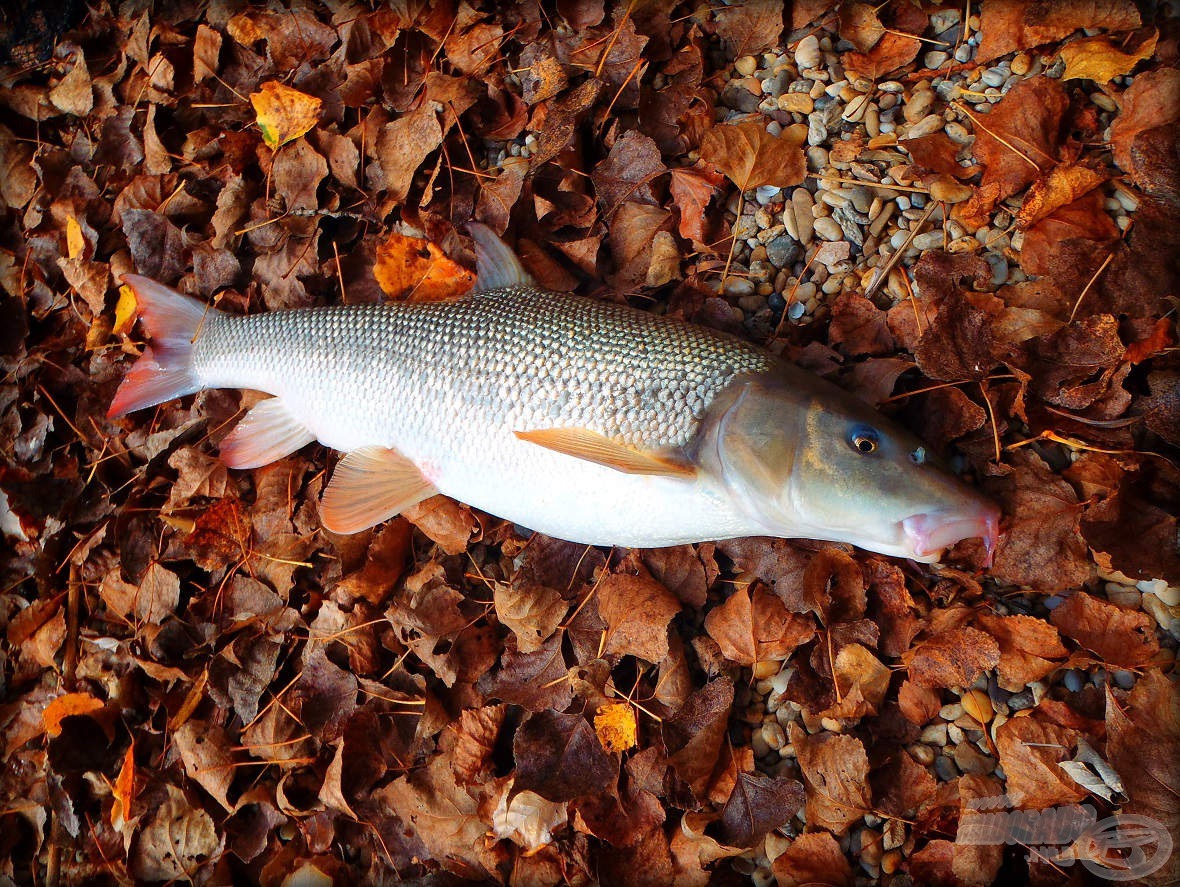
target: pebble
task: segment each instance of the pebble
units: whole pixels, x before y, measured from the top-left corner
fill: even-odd
[[[1030,709],[1036,704],[1035,699],[1035,695],[1030,687],[1012,695],[1008,700],[1007,704],[1010,711],[1015,712]]]
[[[1011,72],[1015,75],[1022,76],[1028,73],[1031,67],[1031,60],[1028,54],[1024,52],[1019,52],[1012,59],[1010,65]]]
[[[1124,690],[1130,690],[1134,686],[1135,680],[1134,674],[1129,671],[1120,669],[1113,672],[1113,678],[1117,687]]]
[[[908,750],[917,762],[926,766],[930,765],[934,762],[936,755],[935,751],[931,746],[923,744],[910,745]]]
[[[768,204],[778,200],[781,195],[781,189],[775,186],[764,185],[758,187],[755,192],[757,202],[762,205]]]
[[[806,311],[806,307],[804,303],[800,301],[793,301],[787,309],[787,317],[792,321],[797,321],[803,318]]]
[[[805,188],[799,187],[792,192],[789,210],[793,221],[787,221],[787,209],[784,210],[784,224],[790,233],[793,224],[795,229],[792,234],[801,244],[806,245],[811,243],[814,231],[814,203],[810,192]]]
[[[962,202],[968,199],[973,195],[974,191],[970,186],[950,180],[938,179],[930,187],[930,196],[934,199],[942,202],[954,204]]]
[[[1063,681],[1066,688],[1071,692],[1080,692],[1084,685],[1084,678],[1083,673],[1075,669],[1064,672]]]
[[[956,61],[961,64],[970,61],[974,53],[974,48],[971,44],[963,43],[955,50],[954,57]]]
[[[909,122],[913,123],[923,119],[928,113],[933,104],[935,96],[928,83],[922,81],[915,89],[910,98],[906,103],[903,110],[903,116]]]
[[[786,735],[782,726],[776,721],[771,721],[763,724],[761,731],[764,740],[771,750],[779,751],[786,743]]]
[[[938,756],[934,762],[935,771],[940,781],[944,782],[948,782],[957,778],[959,774],[953,761],[950,757],[944,756]]]
[[[766,246],[767,260],[777,268],[789,267],[802,257],[803,251],[798,241],[790,236],[785,235],[774,238]]]
[[[753,56],[748,55],[740,58],[734,63],[735,69],[740,76],[747,77],[752,76],[757,68],[757,59]]]
[[[1001,87],[1007,79],[1009,73],[998,67],[986,69],[981,77],[982,82],[990,87]]]
[[[911,127],[907,135],[908,138],[920,138],[934,133],[943,128],[943,120],[940,114],[929,114]]]
[[[814,101],[809,94],[798,92],[789,92],[778,95],[777,102],[779,110],[792,113],[811,114],[815,106]]]
[[[948,53],[940,50],[933,50],[927,52],[924,57],[924,63],[927,68],[935,69],[941,67],[947,60],[950,57]]]
[[[946,134],[955,144],[965,145],[974,141],[974,135],[970,132],[960,123],[953,121],[948,123],[943,127]]]
[[[830,241],[835,241],[843,239],[844,233],[841,227],[837,221],[830,217],[823,217],[815,220],[814,225],[815,233],[823,239]]]
[[[934,249],[941,247],[943,240],[943,234],[941,230],[937,230],[917,235],[912,242],[912,246],[920,251],[924,251]]]
[[[733,297],[740,297],[752,295],[755,289],[755,284],[747,278],[731,276],[726,279],[724,287],[726,295]]]
[[[820,64],[822,57],[818,38],[814,35],[809,35],[800,40],[793,55],[797,66],[801,71],[815,68]]]
[[[991,757],[981,753],[971,743],[961,743],[955,747],[953,758],[959,770],[966,774],[984,775],[994,770],[995,762]]]
[[[824,120],[824,113],[816,111],[811,113],[808,117],[808,132],[807,141],[810,146],[815,147],[820,145],[828,139],[828,128]]]
[[[938,723],[927,726],[920,735],[919,740],[928,746],[942,747],[946,745],[947,741],[947,723]]]

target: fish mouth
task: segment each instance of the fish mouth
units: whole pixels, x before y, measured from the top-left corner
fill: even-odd
[[[966,538],[983,538],[986,554],[984,566],[991,567],[999,534],[1000,512],[991,505],[970,511],[938,511],[915,514],[901,521],[901,527],[916,556],[925,559],[931,558],[944,549]]]

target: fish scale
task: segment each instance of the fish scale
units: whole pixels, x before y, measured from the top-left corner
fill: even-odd
[[[346,451],[372,443],[416,450],[456,436],[457,428],[522,430],[563,426],[586,427],[644,450],[677,447],[690,442],[707,405],[737,374],[769,370],[773,359],[758,349],[723,334],[611,303],[524,287],[492,291],[458,302],[325,307],[240,317],[221,314],[210,316],[193,345],[193,367],[203,387],[251,387],[278,395],[326,445]]]

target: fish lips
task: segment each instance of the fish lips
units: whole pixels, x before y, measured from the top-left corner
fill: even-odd
[[[929,559],[944,549],[966,538],[982,538],[986,550],[985,567],[991,567],[999,535],[1000,513],[994,506],[987,505],[969,510],[935,511],[916,514],[901,521],[901,527],[916,557],[920,559]]]

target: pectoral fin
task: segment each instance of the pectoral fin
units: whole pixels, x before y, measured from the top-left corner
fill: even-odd
[[[467,224],[467,232],[475,241],[477,264],[477,276],[476,293],[499,290],[508,287],[528,287],[535,286],[534,280],[523,267],[511,249],[484,224],[472,221]]]
[[[292,415],[280,398],[275,397],[258,403],[220,443],[220,457],[228,467],[240,469],[259,467],[289,455],[315,439],[314,434]]]
[[[377,446],[368,446],[348,453],[337,465],[320,504],[321,519],[326,529],[339,534],[356,533],[390,518],[417,503],[436,494],[436,490],[415,465],[395,450]]]
[[[560,453],[608,467],[627,474],[666,476],[689,478],[696,475],[696,467],[672,454],[639,450],[588,429],[580,428],[552,428],[538,430],[513,432],[517,438]]]

